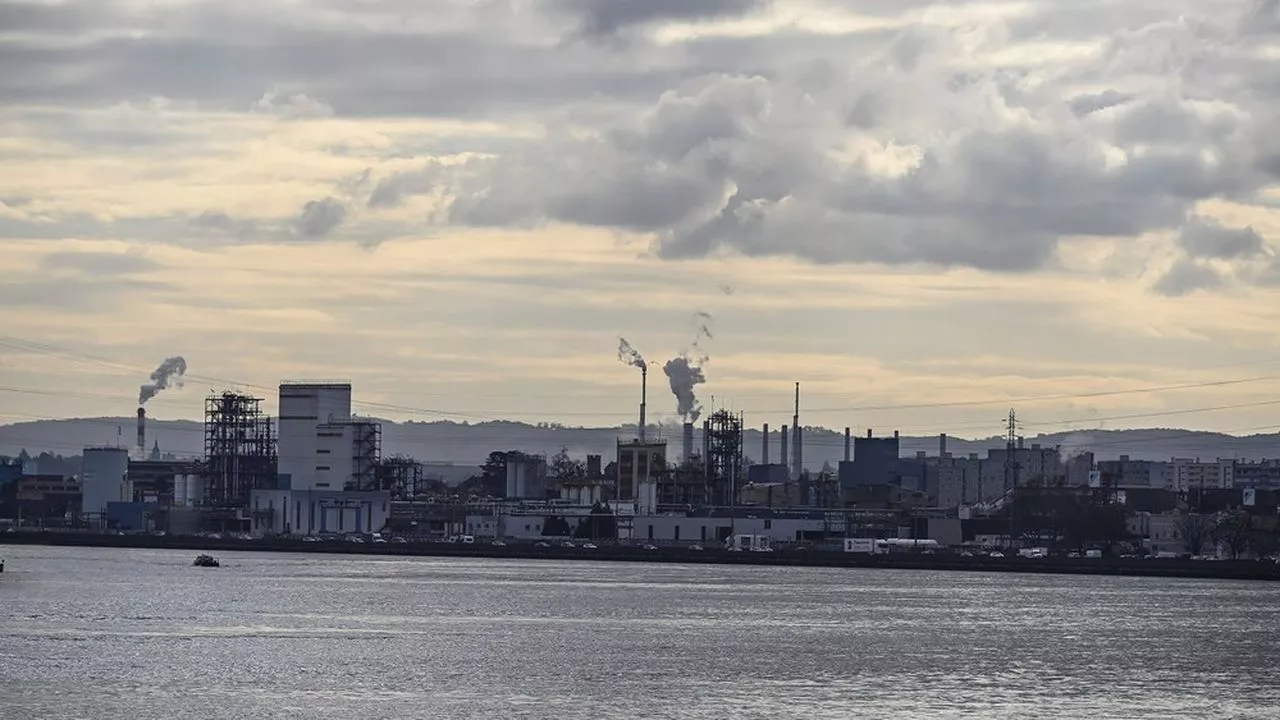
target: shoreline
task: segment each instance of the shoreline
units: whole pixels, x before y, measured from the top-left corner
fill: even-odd
[[[390,544],[306,543],[296,540],[274,539],[253,540],[217,539],[192,536],[110,535],[84,533],[38,532],[0,532],[0,547],[5,545],[189,550],[199,552],[270,552],[403,557],[407,556],[544,560],[561,560],[814,567],[1129,576],[1235,580],[1280,581],[1280,563],[1248,560],[1197,561],[1182,559],[1106,558],[1102,559],[991,557],[966,557],[957,555],[900,553],[869,555],[819,550],[754,553],[710,549],[699,551],[676,547],[647,550],[638,547],[603,545],[596,549],[535,546],[531,543],[502,546],[435,543]]]

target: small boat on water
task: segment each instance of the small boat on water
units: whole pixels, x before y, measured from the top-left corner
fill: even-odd
[[[220,567],[220,564],[218,560],[212,556],[207,554],[202,554],[197,557],[193,563],[193,566],[200,567]]]

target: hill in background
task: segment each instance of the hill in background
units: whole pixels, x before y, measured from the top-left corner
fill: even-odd
[[[557,425],[496,421],[479,423],[383,421],[383,455],[404,453],[428,464],[430,470],[451,480],[464,478],[495,449],[553,454],[563,447],[572,455],[601,454],[607,463],[614,456],[616,440],[634,436],[634,427],[571,428]],[[1167,460],[1172,457],[1258,459],[1280,457],[1280,433],[1239,437],[1218,433],[1173,429],[1137,429],[1133,430],[1080,430],[1027,437],[1025,443],[1061,447],[1064,454],[1093,450],[1098,459],[1113,459],[1125,454],[1137,459]],[[84,447],[98,445],[133,446],[136,419],[123,417],[33,421],[0,426],[0,455],[15,455],[22,449],[33,455],[43,452],[78,456]],[[147,445],[158,441],[162,451],[182,457],[199,457],[203,450],[203,428],[199,422],[149,419]],[[834,464],[843,457],[843,431],[806,427],[804,438],[805,466],[817,470],[825,463]],[[1002,437],[994,436],[980,439],[948,438],[948,451],[955,455],[984,452],[1005,445]],[[900,449],[905,457],[919,452],[938,453],[939,437],[902,436]],[[667,425],[656,431],[670,443],[669,457],[678,458],[681,451],[679,426]],[[761,457],[761,436],[758,429],[749,429],[746,438],[746,453],[753,462]],[[770,458],[777,463],[778,439],[774,431]]]

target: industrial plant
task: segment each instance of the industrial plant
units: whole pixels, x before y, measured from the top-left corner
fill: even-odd
[[[1167,462],[1095,459],[1091,453],[1023,443],[1016,414],[1010,411],[1004,447],[979,455],[952,455],[946,434],[938,436],[936,452],[903,457],[899,434],[844,429],[842,459],[819,469],[806,462],[801,383],[794,383],[790,425],[758,427],[759,445],[747,446],[748,417],[725,408],[703,409],[694,388],[705,380],[705,354],[684,352],[663,366],[676,403],[677,425],[649,422],[648,363],[626,340],[620,339],[618,358],[640,372],[636,432],[618,437],[612,459],[589,453],[584,460],[496,448],[472,479],[456,487],[424,482],[423,463],[404,455],[383,456],[381,423],[352,414],[353,389],[349,381],[299,380],[279,383],[276,417],[266,414],[263,398],[232,391],[214,392],[204,400],[203,451],[199,458],[164,457],[155,439],[148,445],[146,400],[180,380],[187,366],[182,357],[166,360],[142,389],[136,415],[136,443],[85,447],[76,477],[41,475],[15,463],[0,463],[0,512],[54,526],[113,532],[224,533],[245,537],[448,539],[497,542],[577,541],[722,546],[744,537],[755,545],[834,547],[846,539],[927,542],[948,548],[1109,547],[1125,541],[1146,552],[1184,552],[1189,520],[1239,512],[1273,521],[1280,494],[1280,463],[1175,458]]]

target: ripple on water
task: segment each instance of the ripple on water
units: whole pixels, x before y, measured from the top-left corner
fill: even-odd
[[[227,553],[219,573],[192,572],[187,554],[161,551],[13,547],[11,563],[24,569],[19,582],[0,584],[0,717],[263,718],[437,717],[464,718],[806,717],[1142,718],[1279,717],[1280,587],[1264,584],[1154,579],[751,567],[723,567],[447,559],[378,559]]]

